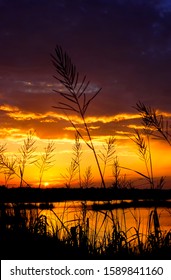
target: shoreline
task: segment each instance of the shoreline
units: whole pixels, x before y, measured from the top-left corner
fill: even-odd
[[[126,189],[108,188],[104,189],[100,188],[88,188],[84,189],[78,188],[69,188],[71,189],[63,188],[48,188],[44,189],[38,188],[12,188],[0,187],[0,203],[26,203],[45,202],[45,203],[49,202],[76,201],[106,201],[106,202],[114,200],[131,200],[135,201],[140,200],[154,200],[157,204],[157,201],[165,201],[171,199],[171,189]]]

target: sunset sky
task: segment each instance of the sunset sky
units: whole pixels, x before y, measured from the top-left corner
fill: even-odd
[[[34,129],[38,156],[42,153],[49,140],[53,140],[55,144],[55,165],[44,176],[44,185],[63,184],[64,180],[60,174],[65,174],[72,157],[72,146],[74,142],[74,132],[64,112],[53,108],[58,102],[58,94],[52,90],[63,90],[61,84],[53,77],[55,70],[52,64],[50,54],[54,54],[55,46],[60,45],[70,56],[81,76],[85,74],[90,82],[88,93],[94,93],[98,88],[102,89],[87,111],[86,119],[93,137],[97,152],[103,148],[104,141],[110,136],[116,136],[116,153],[122,166],[135,169],[141,172],[146,172],[142,161],[138,157],[135,144],[130,140],[135,128],[142,128],[138,113],[134,108],[138,100],[158,110],[169,120],[171,113],[171,0],[165,0],[65,0],[14,0],[0,0],[0,136],[1,144],[6,143],[8,157],[19,155],[18,151],[29,131]],[[165,141],[152,140],[151,144],[154,172],[155,176],[165,176],[169,178],[171,167],[170,157],[171,149]],[[82,156],[82,171],[91,164],[94,181],[98,180],[97,172],[92,155],[88,148],[83,146],[84,152]],[[26,167],[26,180],[35,186],[38,176],[38,169],[33,165]],[[106,180],[112,181],[112,172],[110,167]],[[79,123],[80,119],[74,115],[74,120]],[[0,183],[4,183],[4,177],[2,173]],[[128,178],[134,175],[128,174]],[[122,170],[123,175],[127,172]]]

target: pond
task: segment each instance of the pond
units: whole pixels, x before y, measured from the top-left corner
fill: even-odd
[[[171,230],[171,208],[163,207],[153,208],[155,207],[142,208],[118,208],[111,210],[100,210],[96,211],[92,210],[92,205],[93,205],[91,201],[73,201],[71,202],[62,202],[54,203],[54,208],[47,210],[40,210],[39,215],[45,215],[47,219],[48,226],[50,231],[54,231],[57,230],[61,238],[64,235],[74,228],[78,231],[82,228],[85,232],[86,230],[88,235],[91,240],[95,238],[97,242],[102,242],[104,238],[108,238],[117,233],[121,233],[128,241],[132,240],[137,241],[138,235],[142,242],[145,242],[147,238],[152,232],[153,235],[161,233],[165,234]]]
[[[96,202],[96,206],[99,205],[98,210],[94,210],[94,202],[90,201],[66,201],[64,202],[58,202],[51,204],[34,203],[30,204],[6,204],[5,211],[1,206],[1,221],[5,221],[6,227],[10,228],[17,224],[21,227],[23,222],[27,224],[27,228],[33,232],[59,237],[60,240],[69,240],[78,244],[85,238],[89,243],[101,248],[107,246],[112,242],[116,243],[115,246],[127,246],[128,244],[133,247],[140,246],[140,244],[148,244],[152,242],[153,248],[157,242],[158,247],[163,240],[169,238],[170,241],[171,231],[171,208],[167,207],[135,207],[108,209],[103,209],[103,202]],[[124,201],[128,203],[131,201]]]

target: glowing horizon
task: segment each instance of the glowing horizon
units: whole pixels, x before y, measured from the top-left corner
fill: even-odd
[[[134,181],[135,178],[143,179],[135,171],[148,175],[144,164],[139,158],[137,147],[130,138],[133,137],[133,129],[130,133],[119,130],[121,131],[116,131],[116,135],[109,135],[109,130],[107,135],[96,135],[92,136],[93,141],[97,153],[99,156],[101,152],[105,153],[104,147],[107,139],[112,136],[115,138],[115,153],[112,162],[107,166],[105,175],[104,177],[107,185],[111,185],[114,181],[113,169],[112,165],[116,156],[117,156],[120,166],[125,167],[125,169],[121,168],[120,174],[122,179],[126,174],[126,180],[130,180]],[[62,187],[66,185],[66,179],[64,178],[67,174],[73,156],[74,134],[73,130],[72,138],[66,137],[64,128],[65,138],[52,139],[40,138],[35,132],[34,137],[36,149],[34,153],[36,159],[40,159],[40,157],[44,152],[45,148],[49,142],[53,141],[55,149],[53,153],[53,166],[48,170],[44,172],[41,187],[50,187],[57,186]],[[153,167],[154,177],[169,176],[170,174],[170,166],[169,155],[171,152],[170,147],[164,141],[152,140],[150,141]],[[13,128],[11,131],[11,136],[1,140],[1,145],[5,145],[6,149],[5,154],[9,161],[14,158],[18,159],[21,155],[19,151],[24,142],[27,138],[27,133],[25,133]],[[94,186],[100,185],[100,177],[92,152],[81,139],[80,142],[82,149],[82,154],[80,162],[81,178],[84,178],[86,169],[91,166],[92,175],[94,183]],[[25,168],[24,177],[23,179],[30,185],[35,187],[39,185],[39,169],[32,163],[27,162]],[[7,186],[19,186],[20,178],[14,174],[13,179],[8,182]],[[79,186],[78,173],[73,180],[70,186]],[[5,184],[5,180],[3,172],[1,172],[0,179],[1,185]],[[99,159],[103,171],[103,162]],[[19,169],[16,169],[17,174],[19,175]],[[137,125],[131,125],[134,129],[136,126]],[[141,126],[137,126],[141,130]]]

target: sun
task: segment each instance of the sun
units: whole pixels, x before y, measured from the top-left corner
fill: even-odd
[[[49,182],[44,182],[44,187],[45,187],[49,186]]]

